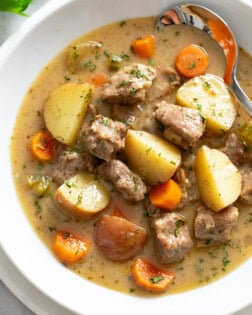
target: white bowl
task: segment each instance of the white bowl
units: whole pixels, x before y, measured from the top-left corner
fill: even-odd
[[[252,303],[251,282],[252,258],[240,267],[220,280],[201,288],[180,294],[170,295],[147,299],[123,294],[98,286],[81,278],[64,267],[53,257],[34,232],[27,220],[16,197],[12,179],[9,152],[9,143],[17,111],[30,84],[35,78],[42,67],[73,39],[90,30],[113,21],[134,17],[152,15],[159,15],[164,9],[181,1],[155,0],[151,1],[141,0],[71,0],[53,0],[27,21],[22,27],[19,32],[4,44],[0,51],[0,90],[1,100],[0,115],[1,119],[0,134],[1,161],[0,165],[1,183],[1,200],[0,239],[2,248],[11,260],[27,279],[40,290],[58,303],[79,314],[118,314],[123,315],[143,313],[150,314],[192,314],[217,315],[230,314]],[[222,15],[230,25],[237,37],[239,45],[252,54],[252,42],[251,38],[252,22],[252,2],[248,0],[209,0],[192,1],[205,5]]]

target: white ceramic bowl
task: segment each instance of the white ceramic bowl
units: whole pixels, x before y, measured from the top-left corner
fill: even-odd
[[[118,314],[123,315],[144,313],[145,314],[192,314],[217,315],[230,314],[252,303],[251,282],[252,258],[236,270],[216,282],[198,289],[180,294],[163,296],[149,299],[126,295],[98,286],[81,278],[64,267],[53,257],[33,231],[24,214],[17,199],[13,185],[9,153],[9,143],[17,111],[30,84],[34,80],[41,68],[72,40],[83,33],[110,22],[132,17],[152,15],[158,15],[169,6],[181,1],[165,0],[155,0],[151,1],[141,0],[52,0],[24,24],[18,33],[5,43],[0,51],[0,92],[1,98],[0,115],[1,119],[0,128],[0,146],[1,150],[0,161],[1,186],[0,195],[1,212],[0,227],[0,239],[2,248],[15,265],[31,283],[58,303],[79,314]],[[192,1],[205,5],[222,15],[230,25],[237,37],[239,45],[252,54],[252,42],[251,38],[252,22],[252,1],[248,0],[206,0]]]

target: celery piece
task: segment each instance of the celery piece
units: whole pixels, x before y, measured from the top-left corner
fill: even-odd
[[[250,121],[240,126],[235,132],[239,139],[243,141],[247,144],[248,147],[252,148],[252,121]]]

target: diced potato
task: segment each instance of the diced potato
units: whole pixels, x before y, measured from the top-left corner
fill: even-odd
[[[98,42],[93,41],[90,41],[86,42],[82,42],[78,43],[75,45],[71,45],[69,48],[67,58],[67,62],[68,68],[70,72],[75,73],[81,70],[87,70],[91,72],[95,70],[95,65],[92,60],[91,57],[97,57],[100,53],[102,46],[102,44]]]
[[[199,110],[201,114],[206,120],[206,128],[210,131],[216,134],[220,134],[229,130],[234,122],[236,115],[236,105],[234,99],[229,92],[229,91],[222,78],[211,74],[207,74],[201,76],[195,77],[182,85],[178,90],[176,95],[178,104]]]
[[[238,128],[235,132],[239,139],[245,142],[248,147],[252,148],[252,120],[247,123],[244,124]]]
[[[115,216],[105,215],[97,222],[94,238],[96,245],[106,258],[111,260],[120,261],[129,259],[135,256],[142,250],[146,243],[148,236],[147,231],[143,228],[124,218]]]
[[[44,115],[46,126],[55,139],[63,143],[71,146],[75,141],[84,119],[88,105],[91,99],[92,95],[92,87],[88,83],[82,84],[72,83],[68,83],[60,86],[53,91],[49,97],[45,105],[44,111]]]
[[[110,194],[102,183],[92,174],[88,172],[83,172],[65,181],[57,190],[54,196],[54,200],[60,208],[71,215],[78,217],[91,217],[95,215],[105,208],[109,204],[110,200]]]
[[[238,169],[236,167],[229,159],[226,154],[220,151],[215,149],[211,149],[207,146],[203,145],[198,151],[195,158],[195,162],[194,166],[197,180],[198,187],[202,201],[206,204],[207,207],[215,211],[219,211],[233,203],[239,196],[241,192],[241,176]]]
[[[144,131],[128,130],[126,135],[125,148],[125,152],[127,156],[130,167],[144,179],[148,184],[152,185],[156,185],[165,182],[172,177],[181,162],[181,155],[180,151],[176,146],[161,138],[157,136]]]

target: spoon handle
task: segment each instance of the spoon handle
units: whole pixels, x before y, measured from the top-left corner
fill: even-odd
[[[249,98],[245,93],[241,87],[235,75],[232,76],[232,81],[230,87],[234,93],[235,95],[241,103],[246,109],[251,116],[252,114],[252,102]]]

